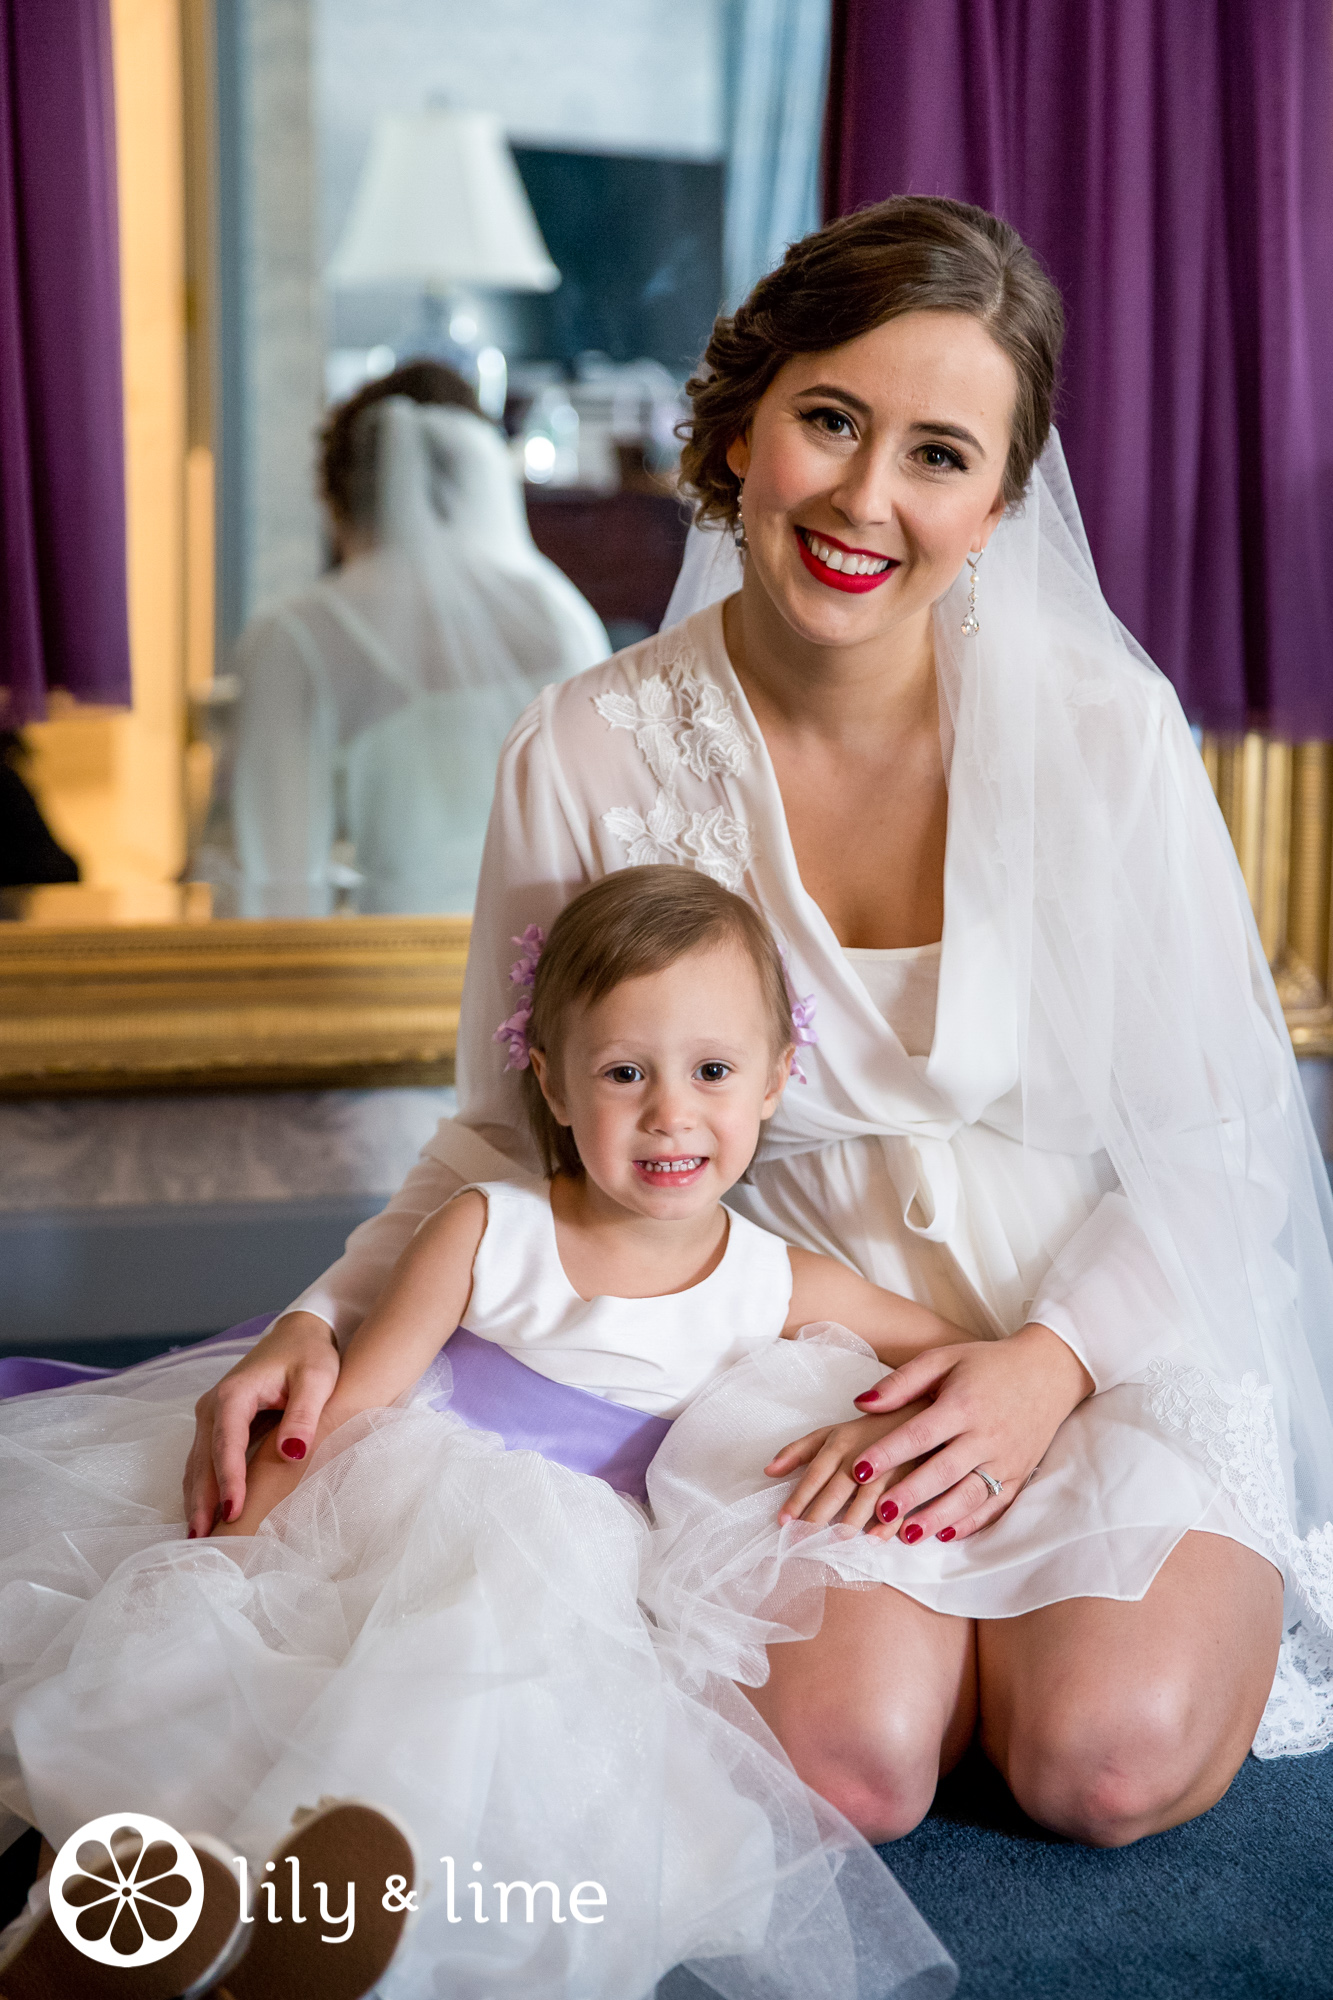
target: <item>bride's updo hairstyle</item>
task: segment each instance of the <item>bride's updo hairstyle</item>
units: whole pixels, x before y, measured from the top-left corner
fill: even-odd
[[[790,246],[781,265],[761,279],[734,315],[717,318],[699,373],[686,384],[694,414],[680,426],[682,485],[697,501],[697,519],[735,527],[739,519],[739,480],[725,460],[730,445],[747,431],[755,408],[782,366],[793,357],[830,351],[914,310],[959,312],[978,320],[1015,367],[1018,387],[1002,490],[1006,506],[1018,503],[1047,437],[1065,321],[1059,293],[1012,226],[981,209],[943,198],[902,195],[836,220]]]
[[[791,1008],[780,954],[767,924],[750,904],[703,873],[679,866],[653,864],[617,870],[577,895],[556,918],[536,966],[527,1036],[529,1046],[543,1052],[558,1079],[565,1028],[573,1008],[597,1002],[626,981],[663,971],[691,953],[732,944],[746,955],[754,966],[770,1023],[774,1060],[794,1044]],[[581,1176],[584,1171],[571,1130],[556,1121],[530,1065],[521,1072],[525,1105],[533,1135],[547,1172]]]
[[[427,357],[405,362],[386,375],[374,379],[331,410],[318,435],[320,495],[337,521],[355,528],[374,528],[377,516],[377,461],[379,433],[374,417],[362,420],[390,397],[406,398],[421,405],[462,408],[482,419],[482,413],[474,391],[461,375],[445,364]]]

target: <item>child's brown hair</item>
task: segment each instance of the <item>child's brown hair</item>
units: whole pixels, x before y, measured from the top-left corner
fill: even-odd
[[[742,949],[754,966],[772,1025],[775,1058],[794,1044],[790,1002],[780,953],[765,921],[750,904],[706,875],[677,865],[647,865],[617,871],[578,894],[557,917],[537,964],[527,1036],[530,1046],[542,1052],[558,1077],[564,1024],[572,1007],[596,1002],[628,980],[662,971],[691,952],[731,943]],[[522,1085],[531,1128],[547,1172],[581,1176],[584,1170],[570,1129],[556,1121],[530,1065],[523,1073]]]

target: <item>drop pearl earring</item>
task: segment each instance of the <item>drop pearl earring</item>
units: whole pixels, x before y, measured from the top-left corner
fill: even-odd
[[[969,554],[967,560],[970,570],[969,600],[967,613],[961,627],[964,636],[974,637],[981,631],[977,611],[977,568],[983,552],[979,552],[975,555]]]

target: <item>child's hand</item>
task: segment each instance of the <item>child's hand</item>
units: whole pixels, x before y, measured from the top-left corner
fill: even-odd
[[[853,1467],[861,1461],[867,1448],[927,1406],[923,1401],[889,1415],[859,1418],[815,1431],[783,1447],[764,1469],[771,1478],[789,1477],[801,1464],[809,1469],[779,1510],[780,1523],[801,1519],[821,1527],[839,1519],[849,1533],[865,1529],[882,1539],[893,1539],[900,1524],[881,1524],[876,1515],[876,1505],[891,1480],[901,1476],[901,1467],[862,1483],[853,1476]]]

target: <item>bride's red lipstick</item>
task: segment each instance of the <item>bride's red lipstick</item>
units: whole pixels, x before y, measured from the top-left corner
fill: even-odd
[[[819,581],[844,592],[863,593],[883,584],[898,565],[895,560],[873,551],[852,549],[831,536],[797,527],[794,531],[802,562]],[[846,555],[859,555],[886,564],[885,568],[873,574],[852,574],[831,568],[817,557],[809,544],[811,538]]]

